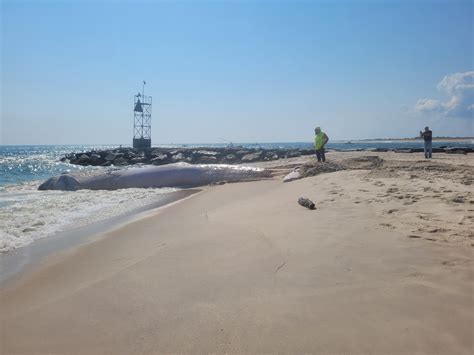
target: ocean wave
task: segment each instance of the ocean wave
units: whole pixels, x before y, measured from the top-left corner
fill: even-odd
[[[80,227],[123,214],[159,201],[165,194],[178,190],[169,188],[153,189],[125,189],[113,191],[96,191],[84,190],[75,192],[59,191],[36,191],[37,183],[30,182],[13,186],[4,187],[0,194],[0,251],[4,253],[29,244],[36,240],[51,236],[59,232]]]

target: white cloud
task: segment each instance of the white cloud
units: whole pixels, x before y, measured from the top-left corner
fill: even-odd
[[[427,98],[419,99],[415,105],[415,109],[417,112],[438,113],[445,116],[467,118],[473,119],[474,115],[474,71],[467,72],[451,74],[444,77],[437,85],[437,89],[446,93],[449,97],[448,101],[443,101]]]
[[[438,111],[442,110],[442,104],[437,100],[425,98],[423,99],[419,99],[415,105],[415,110],[418,111]]]

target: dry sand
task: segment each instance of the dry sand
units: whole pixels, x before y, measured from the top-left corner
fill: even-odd
[[[40,266],[0,291],[1,352],[5,354],[126,354],[157,353],[276,353],[471,354],[473,350],[474,323],[472,258],[474,210],[472,187],[473,156],[436,155],[436,159],[427,161],[414,154],[356,152],[327,154],[333,165],[349,167],[348,158],[360,160],[353,168],[285,183],[280,179],[213,186],[178,203],[157,210],[150,216],[98,237],[95,241],[51,257]],[[301,195],[316,202],[317,209],[311,212],[296,203]],[[272,166],[298,164],[306,159],[268,163]],[[378,156],[384,160],[376,163],[364,156]],[[369,171],[356,168],[372,165]]]

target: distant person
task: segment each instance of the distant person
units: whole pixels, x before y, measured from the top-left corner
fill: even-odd
[[[424,149],[425,159],[432,158],[432,132],[429,128],[428,125],[423,132],[421,130],[420,133],[420,138],[421,136],[424,140]]]
[[[320,127],[316,127],[315,130],[315,142],[314,144],[316,153],[317,161],[320,162],[324,162],[326,161],[325,156],[325,150],[324,148],[329,139],[327,135],[323,132],[322,132]]]

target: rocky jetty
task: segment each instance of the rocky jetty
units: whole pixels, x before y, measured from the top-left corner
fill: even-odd
[[[474,153],[474,147],[453,147],[441,146],[443,147],[434,148],[432,149],[433,153],[461,154]],[[396,148],[392,149],[386,148],[375,148],[373,149],[367,149],[367,151],[381,152],[385,152],[392,151],[398,153],[420,153],[424,152],[424,148]]]
[[[141,150],[126,147],[106,150],[67,154],[61,161],[68,161],[72,164],[82,165],[105,166],[119,166],[141,164],[162,165],[179,162],[184,162],[194,164],[234,164],[247,163],[259,161],[268,161],[314,154],[314,151],[310,149],[263,149],[233,148],[157,148],[152,148]]]
[[[121,148],[67,154],[61,161],[68,161],[72,164],[80,165],[107,166],[113,165],[118,166],[141,164],[162,165],[179,162],[185,162],[193,164],[237,164],[264,161],[268,161],[286,158],[290,158],[314,154],[314,150],[310,149],[256,149],[239,147],[211,148],[207,147],[199,148],[161,148],[159,147],[140,150],[128,147],[119,147]],[[433,153],[465,154],[474,152],[474,147],[442,147],[433,149]],[[396,149],[377,148],[373,149],[366,149],[368,151],[383,152],[392,151],[402,153],[418,153],[423,152],[423,148]],[[364,149],[354,149],[355,151],[364,150]]]

